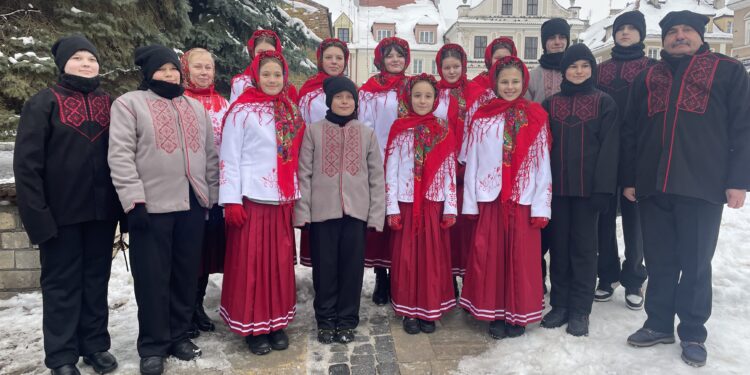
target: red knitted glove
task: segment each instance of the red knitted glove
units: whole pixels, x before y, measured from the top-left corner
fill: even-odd
[[[242,205],[240,204],[225,204],[224,207],[225,222],[230,225],[236,227],[241,227],[247,219],[247,215]]]
[[[547,218],[543,217],[532,217],[530,220],[531,227],[535,229],[543,229],[548,225],[549,221]]]
[[[441,219],[440,227],[444,229],[447,229],[455,225],[456,221],[456,215],[448,214],[442,216],[442,221]]]
[[[388,215],[387,218],[387,223],[390,228],[395,231],[401,230],[403,228],[402,219],[400,214],[396,214],[392,215]]]

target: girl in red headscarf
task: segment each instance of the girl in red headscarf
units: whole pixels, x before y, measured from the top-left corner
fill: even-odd
[[[230,107],[225,117],[221,147],[219,203],[224,206],[227,229],[227,243],[220,314],[232,331],[245,337],[251,351],[259,355],[268,353],[271,349],[282,350],[288,346],[288,339],[283,330],[294,317],[296,308],[295,282],[292,256],[295,244],[292,222],[293,204],[300,196],[297,181],[298,154],[305,126],[296,105],[285,95],[284,90],[288,77],[288,68],[282,55],[275,51],[263,51],[255,58],[251,67],[252,87],[248,88]]]
[[[490,72],[496,97],[479,108],[472,120],[468,143],[462,213],[478,221],[467,265],[460,305],[466,309],[477,319],[490,321],[489,332],[493,338],[515,337],[523,334],[527,325],[541,320],[543,308],[543,293],[541,284],[540,253],[541,230],[548,222],[551,212],[550,132],[546,113],[540,105],[523,98],[529,84],[529,73],[522,61],[516,57],[508,56],[496,62],[491,68]]]
[[[299,94],[299,109],[302,117],[306,124],[312,124],[324,119],[328,108],[326,104],[326,96],[323,90],[323,81],[327,78],[333,76],[342,76],[345,72],[348,64],[349,56],[349,51],[345,42],[335,38],[324,39],[316,50],[318,73],[306,81],[301,88]],[[312,267],[312,261],[310,256],[309,235],[307,230],[303,228],[300,238],[300,263],[308,267]]]
[[[247,42],[247,48],[250,58],[250,63],[244,71],[232,78],[231,82],[230,103],[234,102],[246,89],[254,85],[251,76],[252,62],[255,56],[264,51],[273,51],[282,52],[282,45],[279,37],[274,31],[268,30],[256,30]],[[296,103],[298,99],[296,87],[290,83],[287,83],[285,89],[290,99]]]
[[[385,156],[385,149],[391,126],[397,118],[403,117],[406,113],[404,104],[399,100],[407,79],[405,72],[410,62],[410,49],[408,44],[405,40],[395,37],[381,39],[375,49],[374,64],[379,72],[368,80],[360,89],[358,116],[360,121],[374,130],[380,146],[381,156]],[[390,298],[390,283],[387,271],[391,264],[391,255],[389,245],[390,230],[386,227],[382,233],[369,232],[365,256],[365,266],[370,267],[375,267],[376,283],[372,298],[373,302],[378,305],[386,305]]]
[[[460,151],[464,130],[464,121],[466,113],[466,98],[468,81],[466,75],[467,57],[463,48],[457,44],[446,44],[438,52],[436,56],[436,63],[441,79],[437,85],[439,92],[439,104],[434,113],[436,117],[447,120],[456,140],[456,154]],[[468,255],[474,222],[458,216],[456,225],[451,228],[451,259],[454,289],[457,298],[459,293],[457,280],[458,276],[464,277],[465,269],[465,262]],[[457,177],[458,211],[460,211],[463,191],[463,183],[464,167],[459,165],[456,172]]]
[[[470,125],[471,119],[477,109],[490,100],[496,97],[489,71],[493,64],[500,59],[507,56],[517,56],[517,49],[512,39],[508,37],[500,37],[495,39],[485,48],[484,61],[487,71],[482,72],[472,79],[469,83],[466,96],[467,100],[467,111],[465,119],[464,135],[470,133],[467,127]],[[461,150],[459,152],[458,161],[464,165],[465,159],[466,136],[464,137]]]
[[[386,208],[387,222],[392,231],[390,244],[393,256],[392,269],[391,302],[396,314],[404,317],[403,326],[405,331],[410,334],[434,332],[436,320],[456,304],[451,281],[450,242],[449,228],[455,224],[457,210],[455,176],[455,156],[456,142],[447,122],[433,115],[439,101],[437,97],[437,83],[432,75],[424,74],[410,78],[402,95],[408,115],[394,122],[389,135],[386,151]]]
[[[228,101],[214,90],[215,65],[214,60],[210,52],[202,48],[193,48],[183,54],[180,58],[185,95],[196,99],[201,102],[208,113],[211,120],[217,155],[220,150],[222,126],[222,120],[228,108]],[[199,335],[199,331],[212,331],[216,328],[204,310],[203,303],[210,273],[223,273],[225,246],[225,231],[223,215],[223,209],[217,205],[210,209],[208,221],[206,221],[201,266],[198,276],[198,287],[196,293],[195,310],[193,316],[193,326],[190,333],[193,337]]]

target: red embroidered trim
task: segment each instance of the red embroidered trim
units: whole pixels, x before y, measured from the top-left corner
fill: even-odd
[[[157,149],[159,148],[170,154],[176,150],[178,146],[176,126],[176,120],[167,100],[159,99],[147,100],[147,102],[152,119]]]
[[[324,125],[323,138],[323,173],[329,177],[333,177],[340,173],[341,160],[340,159],[341,145],[339,129],[329,124]]]
[[[650,59],[643,57],[644,58],[628,61],[623,64],[621,73],[620,77],[629,84],[633,82],[634,78],[642,71],[649,66]]]
[[[646,83],[648,94],[648,116],[651,117],[657,113],[666,111],[671,93],[672,81],[672,73],[663,61],[650,69],[646,78]]]
[[[182,129],[185,135],[187,146],[193,153],[197,153],[201,148],[201,134],[198,123],[197,117],[193,108],[185,99],[174,101],[181,121]]]
[[[580,95],[569,97],[560,95],[553,98],[551,103],[552,113],[552,118],[567,126],[576,126],[580,124],[591,120],[598,117],[599,106],[599,102],[601,98],[601,92],[596,92],[592,94]]]
[[[598,78],[598,85],[614,90],[611,83],[615,80],[617,71],[617,62],[614,60],[609,60],[599,65]]]
[[[719,59],[714,53],[707,53],[694,57],[685,74],[682,84],[681,92],[682,94],[678,104],[678,109],[701,114],[705,113],[709,99],[712,85]]]
[[[560,92],[560,85],[562,81],[562,74],[556,71],[548,70],[543,68],[542,72],[544,79],[544,88],[545,98],[549,97]]]
[[[98,138],[107,128],[110,122],[110,100],[108,95],[100,92],[95,92],[91,93],[86,97],[80,92],[70,90],[57,86],[53,86],[51,90],[58,102],[60,120],[63,124],[72,128],[92,142]],[[92,136],[88,135],[80,130],[80,126],[86,121],[95,122],[102,128]],[[88,100],[89,111],[86,110],[86,101]]]
[[[361,131],[359,127],[351,126],[345,130],[345,145],[344,158],[345,168],[348,173],[353,176],[359,173],[361,161],[362,148],[361,145]]]

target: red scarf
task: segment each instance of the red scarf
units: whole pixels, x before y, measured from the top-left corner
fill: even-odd
[[[215,90],[215,85],[212,83],[208,88],[199,88],[193,81],[190,74],[189,63],[189,56],[194,52],[194,48],[184,53],[180,58],[183,81],[183,85],[185,88],[185,95],[199,100],[207,111],[219,112],[224,105],[225,99],[218,94]]]
[[[457,143],[457,151],[460,150],[464,131],[464,122],[466,113],[467,101],[465,95],[468,83],[466,74],[467,66],[467,60],[466,53],[460,45],[456,44],[445,44],[438,52],[436,56],[436,62],[441,79],[437,84],[438,90],[449,89],[450,99],[448,105],[447,119],[452,130]],[[450,83],[446,80],[443,74],[442,67],[443,53],[449,50],[454,50],[460,53],[461,57],[462,73],[460,77],[456,82]]]
[[[404,83],[406,79],[405,72],[410,63],[410,49],[407,41],[397,37],[389,37],[381,40],[375,48],[374,64],[379,71],[379,73],[367,80],[365,84],[359,90],[372,93],[379,93],[398,89],[400,85]],[[399,73],[395,74],[387,72],[384,65],[384,55],[385,49],[392,45],[396,45],[401,47],[405,52],[405,62],[404,69]]]
[[[484,93],[488,90],[494,90],[488,71],[494,65],[492,60],[493,50],[497,44],[502,44],[508,47],[512,56],[517,57],[517,49],[512,39],[507,37],[500,37],[495,39],[485,48],[484,57],[484,63],[488,70],[480,73],[472,79],[469,85],[467,100],[470,106],[477,100],[481,98]]]
[[[246,89],[238,99],[232,104],[227,112],[227,116],[237,104],[261,103],[272,102],[276,134],[277,156],[277,165],[276,172],[281,202],[288,203],[293,201],[296,192],[294,184],[298,163],[298,156],[304,133],[305,124],[296,106],[285,91],[275,95],[269,95],[263,92],[258,86],[260,63],[266,58],[275,58],[282,62],[283,74],[285,85],[288,79],[288,67],[281,53],[274,51],[265,51],[257,55],[252,64],[251,76],[254,87]]]
[[[325,79],[331,77],[323,70],[323,52],[329,47],[333,46],[341,48],[343,45],[344,60],[345,64],[341,74],[339,75],[343,75],[347,68],[349,57],[349,51],[345,42],[335,38],[329,38],[322,41],[316,51],[318,73],[307,80],[300,89],[298,96],[300,100],[309,93],[318,91],[318,93],[308,101],[308,107],[316,97],[322,93],[323,82]]]
[[[398,145],[393,143],[401,133],[410,130],[414,131],[414,179],[413,212],[415,222],[414,229],[419,228],[423,217],[422,212],[423,201],[428,190],[437,175],[438,176],[447,157],[455,157],[455,139],[446,122],[434,116],[433,112],[437,108],[439,100],[436,94],[432,112],[424,115],[419,115],[414,112],[411,103],[411,89],[417,82],[426,81],[432,84],[437,92],[437,83],[432,75],[423,73],[410,78],[406,87],[402,94],[402,101],[407,102],[408,116],[395,120],[390,130],[386,150],[386,162]]]
[[[526,100],[524,96],[529,84],[529,73],[524,63],[516,57],[509,56],[497,61],[492,67],[493,77],[495,82],[500,71],[507,66],[514,66],[522,70],[523,76],[523,89],[519,97],[510,102],[498,97],[494,98],[480,107],[474,116],[473,121],[486,121],[495,117],[500,114],[504,114],[505,122],[503,133],[504,144],[503,149],[501,201],[505,202],[509,200],[517,202],[524,186],[517,186],[516,181],[528,181],[531,163],[538,162],[540,155],[533,155],[531,150],[539,135],[548,125],[548,115],[540,104]],[[548,139],[546,147],[550,148],[550,139]]]

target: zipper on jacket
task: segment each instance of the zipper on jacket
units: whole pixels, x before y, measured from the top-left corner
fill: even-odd
[[[344,127],[339,127],[339,131],[341,132],[341,136],[342,142],[341,142],[340,165],[340,171],[339,176],[340,180],[339,189],[339,194],[341,203],[342,211],[342,217],[346,215],[346,211],[343,194],[343,187],[344,165],[345,152],[346,132],[344,131]]]

